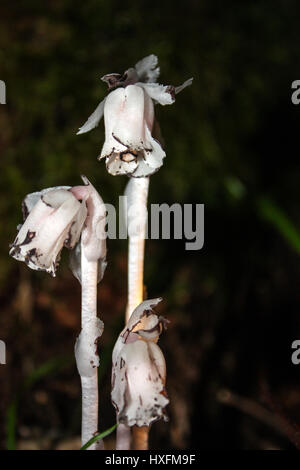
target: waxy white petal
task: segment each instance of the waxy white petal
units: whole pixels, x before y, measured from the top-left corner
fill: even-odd
[[[82,231],[81,240],[82,243],[78,243],[75,248],[70,254],[70,267],[74,275],[79,281],[81,284],[81,250],[83,245],[85,257],[90,261],[98,261],[98,283],[102,280],[107,265],[106,258],[106,236],[107,236],[105,228],[106,224],[106,207],[101,197],[94,187],[84,175],[82,179],[86,186],[78,186],[71,188],[71,192],[75,195],[77,199],[82,199],[85,203],[87,207],[87,215],[84,226]]]
[[[87,216],[85,222],[85,226],[82,232],[82,239],[84,250],[84,254],[89,261],[96,261],[100,259],[106,260],[106,232],[105,228],[106,224],[106,207],[101,197],[94,187],[84,175],[82,179],[86,186],[78,186],[71,188],[71,192],[75,195],[77,199],[81,199],[85,202],[87,209]]]
[[[165,361],[162,353],[156,342],[165,324],[166,320],[154,313],[152,308],[162,300],[158,298],[142,302],[133,312],[126,326],[120,335],[115,345],[113,352],[112,387],[112,401],[116,409],[118,422],[128,425],[148,426],[154,421],[162,417],[165,418],[165,407],[169,402],[165,389],[166,373]]]
[[[109,156],[113,153],[130,151],[134,151],[142,149],[144,145],[145,136],[144,129],[144,94],[141,88],[134,85],[130,85],[124,89],[120,88],[110,93],[107,98],[104,110],[105,128],[105,132],[106,140],[101,153],[101,158]]]
[[[151,134],[154,118],[154,108],[152,100],[144,91],[141,86],[131,85],[124,88],[119,88],[110,93],[107,99],[104,111],[106,139],[101,152],[101,158],[106,158],[106,165],[109,172],[114,175],[121,174],[129,174],[135,177],[149,176],[157,171],[162,165],[165,153],[158,142],[154,139]]]
[[[113,153],[112,155],[106,158],[106,166],[109,173],[115,176],[116,175],[121,174],[126,175],[130,175],[134,172],[137,167],[138,163],[137,159],[134,160],[129,162],[124,162],[126,161],[121,160],[119,154],[117,154]]]
[[[99,104],[96,109],[88,119],[83,126],[78,129],[77,135],[82,134],[88,132],[98,126],[98,125],[100,121],[103,116],[104,111],[105,99],[99,103]]]
[[[165,368],[165,363],[163,355],[159,347],[155,344],[140,340],[124,346],[119,355],[116,362],[113,367],[112,386],[112,401],[117,411],[118,422],[131,426],[135,425],[140,426],[148,426],[153,422],[161,418],[165,418],[165,413],[164,409],[169,402],[165,389],[165,373],[161,375]]]
[[[175,101],[175,88],[172,86],[167,86],[156,83],[138,83],[137,86],[139,86],[144,89],[151,99],[162,105],[169,105],[174,103]]]
[[[25,220],[33,208],[37,203],[41,196],[51,191],[61,189],[68,190],[72,188],[69,186],[59,186],[57,187],[53,187],[44,189],[40,191],[34,192],[27,195],[26,196],[22,202],[22,206],[23,216],[24,220]]]
[[[79,240],[74,249],[70,251],[69,260],[69,266],[74,276],[79,282],[81,285],[81,245],[80,240]],[[103,278],[107,265],[107,263],[106,258],[100,258],[98,261],[98,270],[97,283],[101,282]]]
[[[181,92],[185,87],[186,89],[186,87],[191,85],[193,81],[193,78],[189,78],[191,79],[186,80],[183,84],[177,87],[175,87],[175,94],[177,94]]]
[[[162,105],[169,105],[175,103],[175,95],[181,92],[183,89],[192,84],[193,78],[189,78],[191,79],[186,80],[183,84],[177,87],[170,85],[165,86],[157,83],[137,83],[137,85],[143,88],[149,96],[152,99],[156,102]]]
[[[61,251],[64,245],[69,248],[73,248],[80,237],[81,230],[87,215],[87,210],[85,204],[78,201],[69,190],[59,188],[41,192],[41,196],[31,210],[23,225],[22,225],[16,238],[10,249],[10,255],[16,259],[25,262],[31,268],[37,270],[44,270],[50,273],[54,276],[59,259]],[[27,212],[37,195],[26,197],[23,206]]]
[[[136,308],[132,313],[126,326],[119,336],[125,337],[125,332],[131,332],[137,329],[141,326],[142,319],[146,319],[153,315],[154,318],[158,316],[153,312],[153,308],[161,302],[163,298],[157,298],[153,299],[149,299],[144,301],[138,306]],[[154,327],[150,324],[150,328]],[[150,321],[152,320],[147,320]]]
[[[158,141],[157,141],[151,136],[150,131],[146,127],[146,134],[147,138],[150,143],[152,151],[146,151],[143,157],[138,157],[138,165],[136,170],[132,174],[133,177],[144,177],[149,176],[153,174],[158,171],[163,164],[163,160],[166,155],[164,151],[160,145]]]
[[[114,73],[107,74],[101,79],[107,83],[110,90],[114,89],[98,107],[78,133],[86,132],[96,126],[104,112],[105,130],[105,141],[99,159],[105,158],[106,166],[109,173],[113,175],[129,175],[133,177],[148,177],[155,173],[163,165],[163,159],[166,155],[159,142],[153,138],[152,131],[154,120],[154,102],[163,105],[169,105],[174,103],[176,94],[192,83],[192,78],[177,87],[170,85],[163,85],[156,83],[160,71],[157,56],[151,54],[136,63],[135,68],[130,68],[122,74]],[[153,133],[157,138],[157,131]]]
[[[135,68],[139,78],[139,81],[144,82],[156,82],[157,79],[160,73],[160,69],[161,68],[157,67],[158,62],[158,59],[156,55],[152,54],[142,59],[136,63]]]

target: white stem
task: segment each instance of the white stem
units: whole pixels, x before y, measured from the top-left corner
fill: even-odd
[[[91,376],[81,376],[82,396],[82,445],[92,438],[97,433],[98,427],[98,370],[95,366]],[[83,330],[87,327],[89,323],[97,318],[97,287],[98,265],[97,261],[89,261],[84,254],[84,247],[81,245],[81,273],[82,295],[82,312],[81,325]],[[94,450],[98,448],[97,443],[95,443],[87,449]],[[94,342],[95,333],[91,335],[91,340]]]
[[[127,323],[134,309],[143,301],[144,283],[144,258],[145,244],[147,203],[149,186],[149,177],[143,177],[139,178],[131,178],[128,185],[127,198],[128,219],[129,229],[131,222],[137,222],[138,228],[137,233],[129,236],[128,259],[128,299],[126,311],[125,323]],[[126,450],[130,449],[131,437],[131,428],[121,423],[117,428],[116,439],[116,450]]]
[[[116,435],[116,450],[130,450],[131,436],[130,427],[126,426],[128,425],[122,424],[120,423],[117,428]]]
[[[149,184],[149,177],[142,177],[140,178],[132,178],[130,182],[131,186],[131,191],[132,205],[129,200],[129,212],[131,207],[133,214],[130,215],[133,216],[137,212],[139,219],[138,223],[139,227],[138,234],[129,235],[128,260],[128,299],[125,323],[127,323],[134,309],[143,301],[144,281],[144,255],[145,245],[146,223],[146,214],[148,194]],[[132,221],[129,214],[128,218],[129,226]]]
[[[106,221],[105,216],[106,210],[102,199],[93,186],[86,177],[82,176],[85,186],[77,186],[70,189],[76,198],[83,201],[87,208],[87,215],[81,235],[80,245],[75,249],[72,269],[75,276],[81,283],[82,291],[82,303],[81,332],[75,343],[75,355],[77,367],[81,379],[82,393],[82,445],[86,444],[97,433],[98,427],[98,374],[99,358],[97,350],[97,342],[103,331],[104,325],[97,316],[97,288],[98,276],[102,277],[106,266],[106,240],[105,227]],[[88,448],[92,450],[104,448],[103,441],[98,441]]]

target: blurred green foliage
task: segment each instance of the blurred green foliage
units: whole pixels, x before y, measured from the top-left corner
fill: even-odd
[[[22,394],[26,391],[31,389],[34,384],[44,378],[54,373],[58,373],[63,369],[70,363],[70,359],[60,357],[58,358],[51,359],[41,365],[37,368],[27,377],[16,395],[8,407],[6,415],[6,446],[7,450],[16,450],[16,437],[18,422],[18,407],[22,398]]]
[[[267,199],[261,199],[258,204],[258,208],[263,218],[271,223],[283,236],[292,248],[300,255],[300,232],[295,227],[289,218],[271,201]]]
[[[82,446],[80,450],[84,450],[88,449],[91,445],[99,440],[103,439],[109,435],[116,429],[117,425],[116,424],[114,425],[105,431],[101,432],[103,433],[98,434],[91,439],[85,444]]]

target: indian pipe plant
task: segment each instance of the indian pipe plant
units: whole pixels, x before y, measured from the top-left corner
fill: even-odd
[[[125,192],[129,242],[128,249],[128,294],[124,328],[117,339],[113,350],[111,399],[116,411],[117,428],[116,449],[147,449],[149,429],[153,422],[166,416],[165,406],[170,402],[165,388],[166,378],[166,366],[163,354],[157,343],[168,321],[155,313],[153,309],[162,299],[143,300],[144,285],[143,274],[149,179],[162,165],[166,154],[159,141],[160,133],[154,110],[156,104],[166,105],[174,103],[176,94],[192,83],[192,78],[177,87],[155,83],[160,73],[157,56],[149,55],[121,74],[113,73],[103,75],[102,80],[107,83],[109,92],[77,134],[86,133],[96,127],[104,115],[105,139],[99,159],[104,159],[109,175],[127,175],[129,179]],[[30,269],[46,271],[55,277],[63,246],[70,250],[70,268],[81,285],[81,331],[75,343],[75,356],[82,387],[82,448],[93,450],[104,450],[103,435],[98,434],[98,401],[98,369],[100,361],[97,349],[97,343],[105,328],[97,313],[97,284],[102,279],[106,266],[106,208],[101,197],[86,177],[82,176],[84,185],[72,187],[66,186],[49,188],[27,195],[22,204],[24,223],[18,227],[18,233],[8,252],[16,259],[25,262]]]

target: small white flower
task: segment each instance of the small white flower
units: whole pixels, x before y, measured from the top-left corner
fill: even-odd
[[[113,350],[112,389],[111,398],[116,409],[118,422],[131,426],[147,426],[162,417],[166,420],[165,408],[169,401],[165,388],[166,374],[166,367],[163,353],[156,343],[167,321],[154,313],[151,309],[162,300],[158,298],[142,302],[133,312],[125,328],[120,335]]]
[[[151,134],[154,118],[154,106],[152,101],[142,87],[135,85],[129,85],[125,88],[119,88],[111,92],[107,97],[104,110],[105,128],[105,132],[106,138],[102,150],[100,158],[105,158],[108,172],[114,175],[121,174],[129,174],[135,176],[147,176],[152,174],[162,166],[165,153],[158,142],[154,140]]]
[[[10,249],[10,255],[20,261],[24,261],[31,269],[38,270],[44,270],[55,276],[55,272],[60,258],[60,253],[63,247],[73,248],[79,240],[82,228],[87,215],[87,211],[85,203],[79,202],[74,195],[70,192],[69,187],[58,187],[44,190],[40,192],[29,194],[23,202],[23,213],[25,221],[23,225],[19,228],[18,234]]]
[[[106,210],[105,205],[97,191],[84,175],[82,177],[85,186],[71,187],[67,186],[49,188],[27,195],[22,204],[24,224],[18,227],[18,234],[10,249],[10,255],[16,259],[24,262],[33,270],[45,270],[54,276],[59,262],[61,250],[64,246],[72,250],[71,267],[73,273],[80,281],[81,273],[81,245],[78,241],[82,235],[82,244],[86,258],[90,261],[99,261],[99,280],[102,279],[106,265],[106,234],[105,230],[106,220]]]
[[[112,73],[101,78],[108,83],[109,89],[116,88],[101,102],[85,124],[80,128],[77,134],[85,133],[97,126],[103,115],[105,123],[105,141],[99,159],[105,158],[108,172],[114,175],[125,174],[135,177],[143,177],[152,175],[162,166],[165,153],[160,144],[152,135],[155,117],[154,110],[154,104],[168,105],[174,103],[176,94],[193,82],[191,78],[178,87],[160,85],[155,82],[159,74],[159,69],[156,56],[151,55],[138,62],[134,68],[130,68],[123,75]]]

